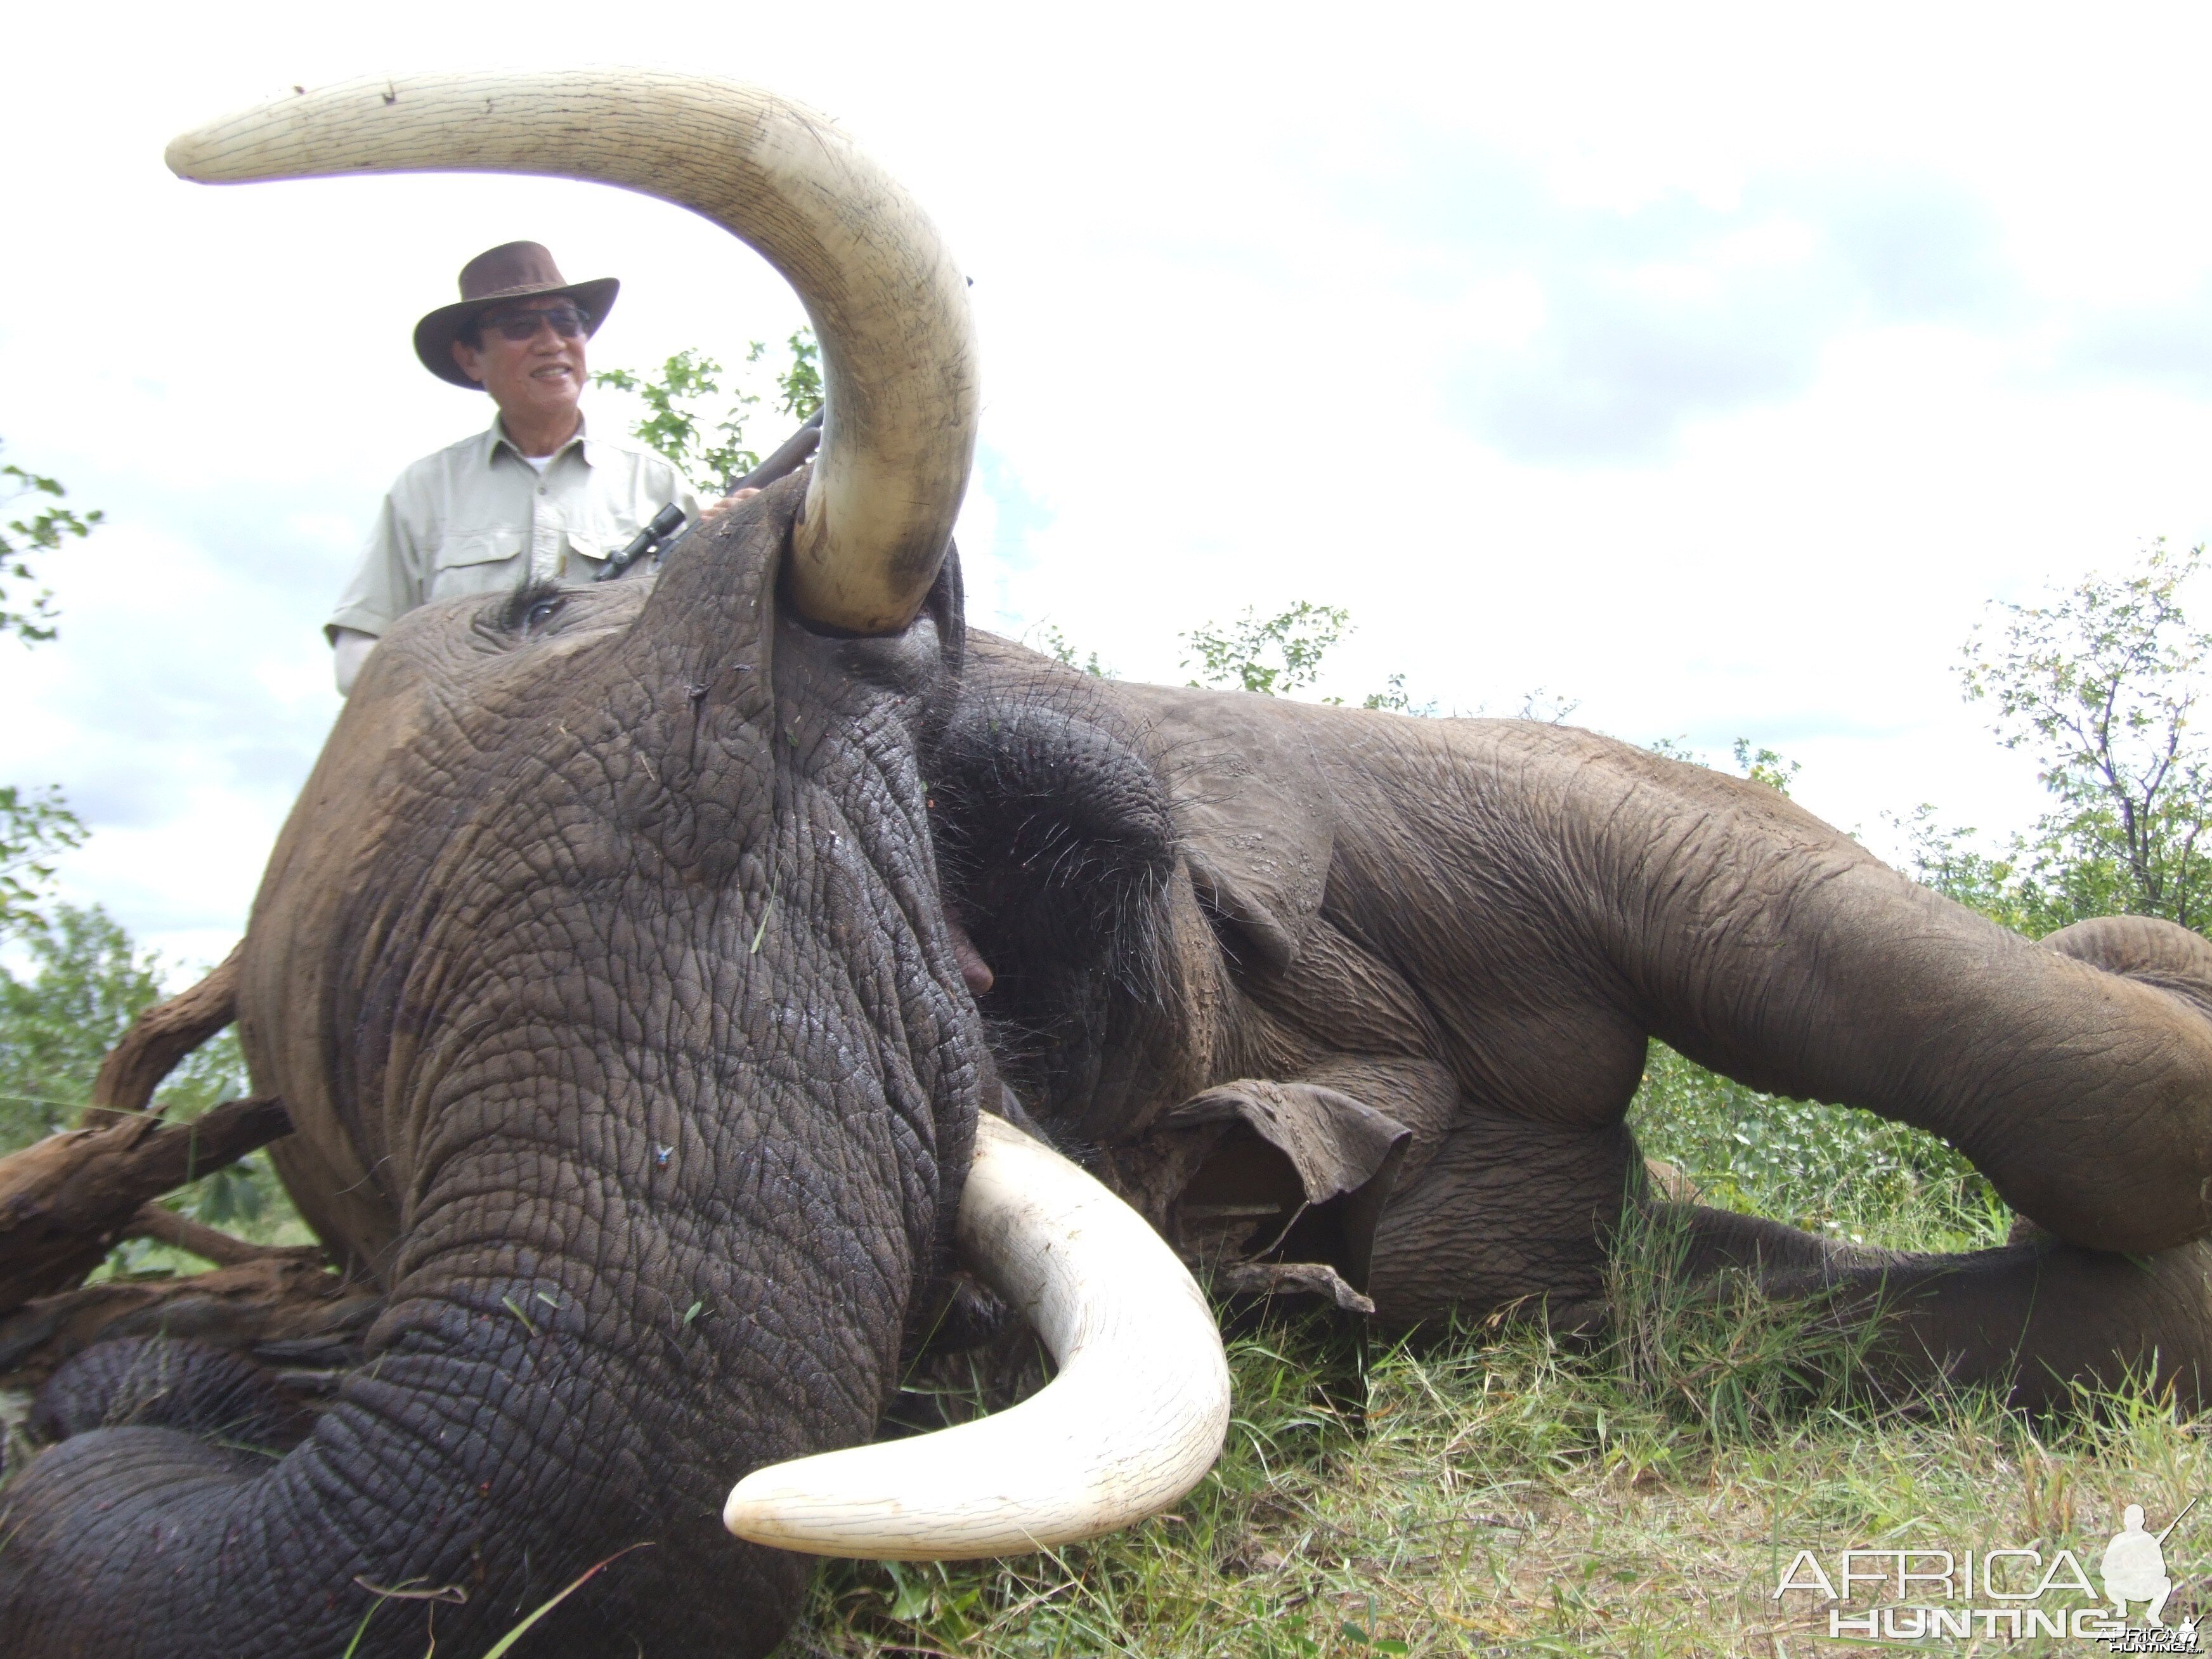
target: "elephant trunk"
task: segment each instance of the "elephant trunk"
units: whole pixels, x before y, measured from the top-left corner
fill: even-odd
[[[1159,1512],[1188,1493],[1218,1457],[1230,1416],[1230,1382],[1218,1334],[1204,1297],[1171,1249],[1135,1212],[1081,1170],[995,1117],[982,1115],[961,1207],[957,1242],[967,1263],[1030,1320],[1059,1362],[1057,1377],[1033,1399],[991,1418],[910,1439],[827,1453],[758,1470],[735,1486],[724,1509],[725,1523],[741,1538],[787,1549],[870,1559],[954,1559],[1034,1551],[1091,1538]]]
[[[361,80],[264,104],[177,138],[166,157],[174,173],[203,182],[234,182],[372,172],[513,172],[602,181],[660,198],[696,211],[757,249],[799,294],[820,342],[826,395],[823,437],[792,548],[791,598],[808,620],[862,635],[899,631],[915,617],[945,553],[972,460],[980,398],[976,351],[963,279],[921,210],[827,117],[750,86],[671,72],[636,70],[444,75]]]

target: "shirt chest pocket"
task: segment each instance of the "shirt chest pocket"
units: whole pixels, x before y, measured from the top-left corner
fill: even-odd
[[[631,538],[612,526],[602,524],[588,524],[572,527],[564,532],[568,549],[570,553],[597,563],[608,558]]]
[[[425,600],[514,587],[520,580],[526,548],[526,533],[512,528],[459,533],[447,538],[436,555]]]

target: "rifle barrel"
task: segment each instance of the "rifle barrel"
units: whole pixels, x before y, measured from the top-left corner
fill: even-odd
[[[742,488],[761,488],[788,474],[811,455],[818,444],[821,434],[822,411],[818,410],[778,448],[749,474],[725,481],[725,495]]]
[[[2165,1529],[2156,1534],[2157,1540],[2161,1546],[2166,1537],[2197,1504],[2203,1495],[2200,1493],[2192,1498],[2168,1525]]]

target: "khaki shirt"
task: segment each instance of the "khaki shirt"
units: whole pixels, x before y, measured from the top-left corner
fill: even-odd
[[[360,562],[325,630],[333,641],[340,626],[380,636],[400,615],[434,599],[513,589],[536,579],[585,582],[672,501],[695,521],[701,511],[693,492],[665,459],[627,444],[578,432],[539,474],[510,442],[496,416],[489,428],[417,461],[404,471],[386,496]]]

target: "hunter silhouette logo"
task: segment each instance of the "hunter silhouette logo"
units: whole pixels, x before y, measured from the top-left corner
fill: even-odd
[[[2155,1534],[2147,1528],[2143,1507],[2128,1504],[2098,1564],[2102,1595],[2073,1550],[2005,1547],[1955,1553],[1947,1549],[1848,1549],[1840,1553],[1832,1578],[1812,1550],[1799,1550],[1777,1583],[1775,1601],[1797,1590],[1829,1603],[1826,1635],[1833,1638],[1925,1643],[1932,1639],[1982,1642],[2044,1636],[2099,1642],[2112,1653],[2199,1653],[2197,1620],[2193,1615],[2169,1626],[2162,1617],[2179,1582],[2166,1562],[2166,1543],[2202,1499],[2194,1498]],[[1870,1594],[1881,1604],[1864,1612],[1846,1611],[1850,1601]],[[2143,1607],[2142,1625],[2127,1623],[2130,1606]]]
[[[2106,1597],[2112,1605],[2117,1617],[2124,1622],[2129,1602],[2147,1601],[2146,1625],[2163,1628],[2160,1614],[2173,1586],[2166,1572],[2163,1554],[2163,1541],[2198,1500],[2194,1498],[2160,1534],[2152,1535],[2143,1528],[2144,1512],[2141,1505],[2129,1504],[2124,1512],[2124,1529],[2112,1539],[2103,1556],[2100,1571]]]

